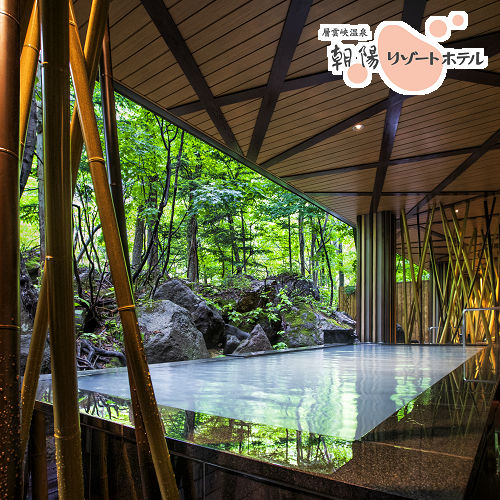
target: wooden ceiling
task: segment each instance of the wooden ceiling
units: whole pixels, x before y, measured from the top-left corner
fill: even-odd
[[[407,212],[414,252],[418,236],[417,213],[422,233],[431,204],[441,202],[459,215],[470,199],[468,236],[474,227],[485,232],[484,201],[490,206],[500,187],[500,0],[234,0],[112,0],[110,6],[110,31],[115,89],[158,113],[249,166],[354,226],[357,215],[389,209],[399,218],[401,209]],[[368,23],[373,31],[382,20],[403,20],[423,32],[425,21],[430,15],[446,15],[453,10],[466,10],[470,19],[466,31],[455,31],[445,45],[460,48],[484,47],[490,61],[487,70],[450,70],[441,88],[427,96],[403,96],[391,92],[376,74],[368,88],[353,90],[327,71],[326,42],[316,40],[320,23],[355,24]],[[74,5],[82,39],[84,41],[92,0],[75,0]],[[437,212],[433,229],[436,254],[444,258],[447,254],[441,215]],[[366,128],[356,133],[351,128],[361,122]],[[500,213],[500,201],[494,213]]]

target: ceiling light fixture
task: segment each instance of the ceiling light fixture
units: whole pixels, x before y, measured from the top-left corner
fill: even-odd
[[[360,130],[364,129],[364,125],[362,124],[355,124],[357,125],[353,126],[352,130],[355,131],[362,131]]]

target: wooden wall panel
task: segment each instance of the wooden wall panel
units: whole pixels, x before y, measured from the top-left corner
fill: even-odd
[[[431,325],[431,305],[430,282],[426,280],[422,282],[422,326],[423,342],[429,342],[429,327],[435,325]],[[346,312],[352,317],[356,319],[356,292],[352,293],[346,293],[343,287],[339,287],[339,310]],[[404,329],[404,282],[396,282],[396,322]],[[407,304],[407,311],[410,312],[410,305],[414,296],[412,282],[406,282]],[[417,318],[414,319],[413,328],[412,339],[419,339],[419,331]]]

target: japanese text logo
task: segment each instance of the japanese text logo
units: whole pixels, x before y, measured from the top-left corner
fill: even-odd
[[[318,33],[318,40],[332,42],[328,48],[328,70],[335,75],[343,75],[344,83],[352,88],[363,88],[370,84],[373,73],[378,73],[387,86],[399,94],[408,95],[426,95],[440,87],[446,76],[448,69],[483,69],[487,67],[488,61],[483,48],[467,49],[446,48],[439,43],[448,40],[452,30],[466,30],[468,23],[468,14],[462,11],[453,11],[447,16],[431,16],[425,22],[425,36],[403,21],[384,21],[379,24],[373,37],[369,25],[321,24]],[[357,41],[356,44],[342,42]]]

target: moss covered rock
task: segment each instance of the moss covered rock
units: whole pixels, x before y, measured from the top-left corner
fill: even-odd
[[[324,335],[323,330],[334,328],[338,328],[340,325],[332,319],[314,310],[312,306],[304,302],[302,303],[297,303],[287,311],[283,312],[283,317],[286,324],[284,332],[282,336],[284,341],[289,348],[320,345],[324,344]]]

